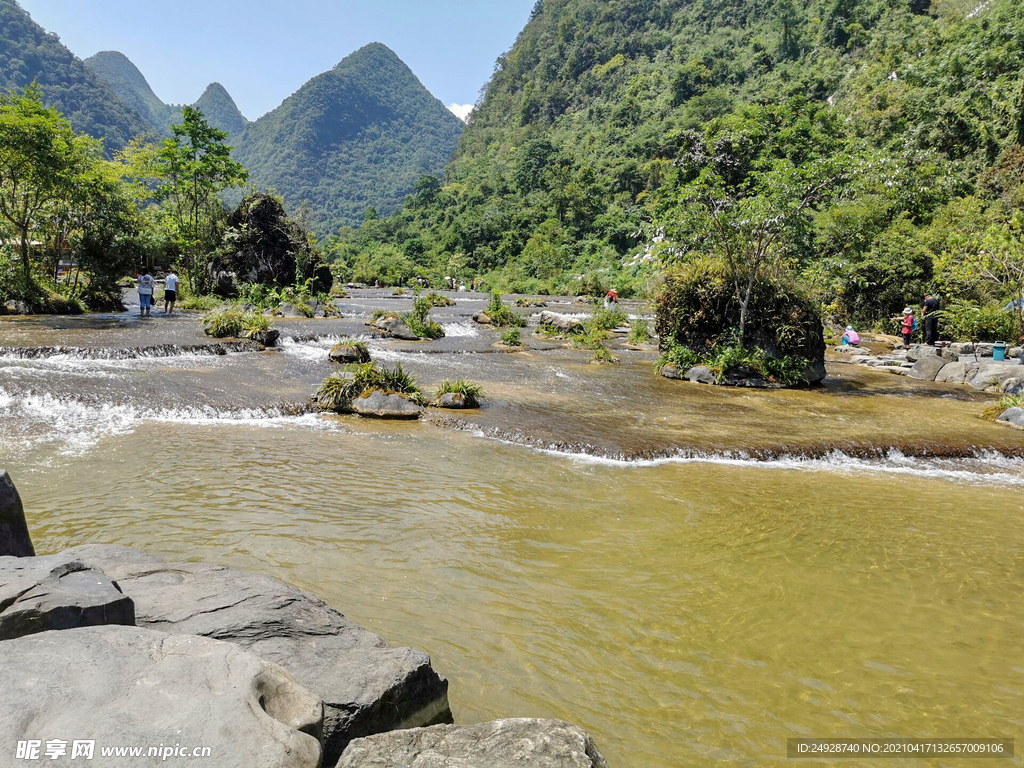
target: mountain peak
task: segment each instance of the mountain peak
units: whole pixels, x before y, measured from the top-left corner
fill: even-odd
[[[227,90],[218,82],[212,82],[206,89],[194,106],[203,112],[210,124],[236,137],[247,127],[248,121],[242,114]]]
[[[377,42],[372,42],[356,50],[344,58],[335,68],[340,68],[354,66],[362,66],[397,65],[407,69],[407,66],[395,52],[383,43]]]

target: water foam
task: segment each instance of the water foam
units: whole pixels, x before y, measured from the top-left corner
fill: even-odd
[[[453,322],[441,324],[446,337],[458,338],[473,337],[478,337],[479,333],[470,322],[461,321],[463,322]]]

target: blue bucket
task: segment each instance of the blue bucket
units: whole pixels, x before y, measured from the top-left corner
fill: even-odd
[[[1006,357],[1007,344],[1003,342],[998,342],[993,345],[993,360],[998,362],[1005,361]]]

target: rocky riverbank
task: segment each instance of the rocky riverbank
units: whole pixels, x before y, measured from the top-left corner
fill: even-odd
[[[0,671],[0,744],[14,745],[22,741],[88,738],[101,747],[207,746],[218,767],[316,768],[320,766],[401,766],[434,760],[441,753],[467,767],[603,768],[606,764],[590,738],[577,727],[554,721],[501,721],[480,726],[453,727],[446,680],[433,670],[429,656],[412,648],[394,648],[312,595],[271,578],[201,563],[169,563],[136,549],[90,545],[35,557],[20,497],[6,472],[0,475],[0,644],[5,659]],[[104,758],[103,765],[156,765],[159,760]],[[71,764],[70,752],[51,765]],[[393,739],[379,735],[401,730]]]

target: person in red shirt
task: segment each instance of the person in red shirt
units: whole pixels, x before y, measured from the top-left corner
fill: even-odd
[[[617,291],[613,289],[609,290],[605,297],[604,304],[605,309],[614,309],[617,303]]]

